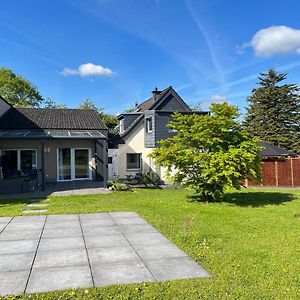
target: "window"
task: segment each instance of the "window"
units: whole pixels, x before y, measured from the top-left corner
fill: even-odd
[[[0,150],[1,163],[3,175],[4,178],[8,178],[20,174],[26,175],[31,174],[32,170],[37,169],[37,163],[36,150],[28,149],[24,150],[16,149],[11,150]]]
[[[147,118],[146,121],[146,131],[147,133],[151,133],[153,130],[153,123],[152,118]]]
[[[127,153],[127,170],[140,170],[141,168],[141,154],[139,153]]]
[[[112,164],[112,157],[108,157],[108,164]]]
[[[123,133],[124,131],[124,119],[121,119],[119,122],[119,129],[120,133]]]

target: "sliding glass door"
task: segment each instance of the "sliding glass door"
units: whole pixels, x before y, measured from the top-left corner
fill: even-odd
[[[58,148],[58,181],[82,180],[85,179],[92,179],[91,164],[90,166],[91,156],[91,149],[63,148]]]

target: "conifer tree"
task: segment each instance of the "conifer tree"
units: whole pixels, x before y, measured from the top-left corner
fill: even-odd
[[[247,112],[244,123],[245,128],[251,135],[259,138],[263,141],[269,142],[300,154],[300,88],[295,84],[282,84],[282,81],[286,80],[288,74],[284,73],[278,73],[274,70],[270,69],[267,73],[262,73],[259,77],[258,87],[252,90],[252,95],[247,99],[250,104],[249,108],[247,108]]]

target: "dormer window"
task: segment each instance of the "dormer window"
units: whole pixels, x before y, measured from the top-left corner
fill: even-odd
[[[148,133],[152,133],[153,131],[153,119],[151,118],[147,118],[146,121],[146,132]]]
[[[124,131],[124,119],[121,119],[119,122],[119,129],[120,133],[123,133]]]

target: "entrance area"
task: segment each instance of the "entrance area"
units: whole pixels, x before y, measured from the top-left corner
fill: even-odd
[[[87,148],[57,148],[57,181],[66,181],[83,180],[92,179],[91,149]]]

